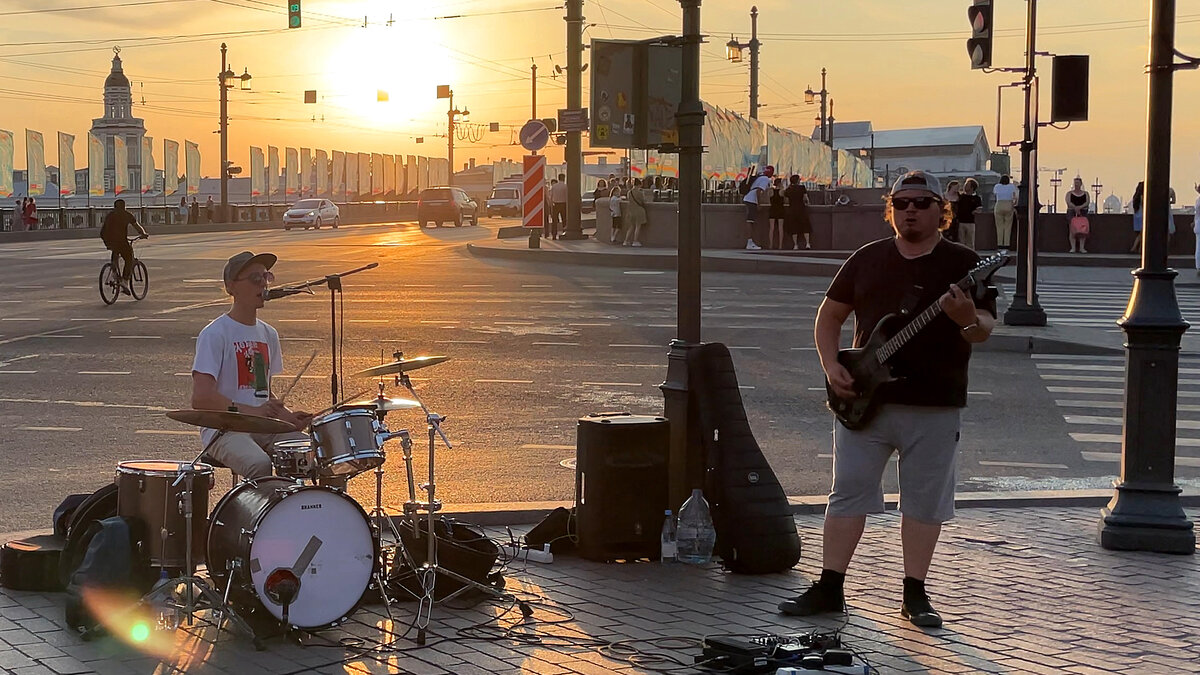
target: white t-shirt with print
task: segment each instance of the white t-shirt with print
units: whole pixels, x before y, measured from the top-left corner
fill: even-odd
[[[261,391],[269,392],[270,377],[281,373],[283,368],[279,336],[275,328],[259,319],[253,327],[232,319],[228,314],[223,314],[207,325],[198,335],[192,371],[212,375],[216,380],[219,393],[235,403],[250,405],[260,405],[268,399],[255,395]],[[260,355],[266,376],[264,381],[256,382],[255,355]],[[216,430],[205,428],[201,434],[201,442],[205,447],[216,434]]]
[[[1006,200],[1015,202],[1016,199],[1017,187],[1013,182],[1008,184],[998,184],[993,187],[993,195],[997,201]]]
[[[761,189],[764,195],[768,193],[771,187],[772,178],[765,175],[759,175],[753,182],[750,189],[743,198],[743,202],[755,204],[759,204],[757,190]]]

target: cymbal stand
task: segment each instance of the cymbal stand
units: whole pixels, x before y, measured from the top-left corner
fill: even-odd
[[[435,513],[443,508],[441,502],[436,499],[435,466],[436,439],[440,436],[447,449],[452,449],[451,443],[441,428],[441,424],[446,418],[429,410],[417,395],[407,374],[403,372],[396,375],[396,383],[406,388],[425,414],[428,434],[428,482],[420,486],[427,494],[425,502],[416,501],[414,480],[410,453],[405,454],[410,499],[404,505],[405,514],[411,517],[414,537],[420,538],[419,512],[425,512],[427,525],[426,538],[427,545],[426,562],[418,570],[423,591],[416,619],[418,644],[425,644],[426,632],[432,609],[437,576],[441,574],[460,583],[461,588],[443,597],[440,602],[449,600],[469,590],[477,590],[497,599],[511,598],[511,595],[439,566],[437,560],[437,537],[435,523]],[[400,360],[401,354],[397,351],[395,360]]]

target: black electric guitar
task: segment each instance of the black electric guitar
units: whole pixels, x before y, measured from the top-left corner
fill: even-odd
[[[837,395],[827,381],[828,406],[845,427],[854,430],[864,428],[877,411],[878,403],[874,396],[879,386],[894,380],[888,360],[943,311],[939,303],[936,301],[909,322],[903,315],[889,314],[881,319],[871,333],[865,345],[860,348],[843,349],[838,352],[838,362],[848,370],[854,381],[857,397],[847,399]],[[982,260],[955,284],[961,289],[970,292],[981,283],[985,282],[1009,260],[1006,255],[996,254]]]

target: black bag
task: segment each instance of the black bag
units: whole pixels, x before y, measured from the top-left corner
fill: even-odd
[[[477,583],[501,589],[505,582],[500,574],[492,574],[491,570],[499,556],[499,548],[480,528],[445,517],[436,519],[434,528],[437,538],[435,551],[439,567],[446,569]],[[421,517],[418,521],[418,532],[414,534],[411,521],[400,523],[398,528],[402,540],[418,569],[426,562],[428,551],[428,520]],[[391,580],[407,590],[411,596],[420,597],[423,593],[418,573],[410,570],[396,576]],[[440,599],[463,588],[465,584],[453,578],[442,576],[437,579],[434,589],[434,599]]]
[[[753,435],[745,413],[731,356],[723,343],[709,343],[691,350],[688,356],[690,415],[698,425],[706,456],[705,495],[709,502],[717,538],[714,552],[721,557],[724,567],[734,573],[757,574],[787,571],[798,562],[801,554],[801,543],[786,495]]]
[[[105,598],[103,611],[112,612],[114,600],[118,608],[134,605],[149,587],[148,581],[151,577],[146,569],[135,569],[134,541],[128,519],[116,515],[90,524],[87,550],[82,563],[75,571],[66,589],[67,595],[64,609],[66,623],[86,638],[99,633],[102,626],[94,613],[96,602],[84,596],[101,595]]]
[[[752,173],[742,180],[738,185],[738,191],[743,196],[748,195],[754,182],[758,178],[758,173]]]
[[[564,507],[557,507],[525,535],[525,543],[531,549],[542,550],[545,544],[549,544],[551,553],[560,554],[574,551],[576,547],[576,533],[574,509],[568,509]]]
[[[92,494],[71,494],[66,497],[54,511],[53,516],[53,530],[55,535],[66,537],[69,529],[70,522],[77,508],[92,497]]]

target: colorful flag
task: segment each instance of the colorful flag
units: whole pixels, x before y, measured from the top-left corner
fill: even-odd
[[[74,135],[58,132],[59,182],[59,195],[68,196],[75,194],[76,190],[75,174]]]
[[[120,194],[128,187],[127,183],[128,179],[128,155],[127,146],[123,136],[113,136],[114,146],[114,194]]]
[[[329,193],[329,188],[328,184],[329,174],[329,169],[328,156],[325,150],[319,149],[315,151],[315,172],[316,176],[315,181],[315,196],[325,198]]]
[[[268,146],[267,153],[266,178],[266,194],[268,202],[277,195],[279,187],[279,157],[278,148],[272,146]]]
[[[200,177],[201,157],[198,144],[185,140],[185,165],[186,187],[187,195],[195,195],[199,193],[200,189]]]
[[[371,194],[373,196],[383,195],[385,189],[387,177],[382,154],[378,153],[372,153],[371,158],[372,173]]]
[[[264,154],[262,149],[258,147],[250,146],[250,163],[251,197],[262,197],[265,184]]]
[[[298,187],[298,154],[296,148],[285,148],[284,179],[284,193],[288,200],[297,195]]]
[[[358,153],[346,153],[345,158],[345,199],[357,201],[359,192],[358,168],[359,164],[358,157]]]
[[[28,187],[27,196],[40,196],[45,194],[46,178],[44,155],[44,141],[41,133],[27,129],[26,136]]]
[[[164,139],[164,195],[169,196],[175,194],[178,189],[178,155],[179,147],[177,142],[169,139]]]
[[[344,152],[334,150],[332,154],[331,189],[332,195],[334,199],[343,199],[345,195],[345,170],[346,164]]]
[[[12,131],[0,130],[0,197],[8,197],[12,195],[14,188],[12,178],[13,171],[14,147],[14,140]]]
[[[143,195],[154,190],[155,174],[155,164],[153,156],[153,141],[151,137],[143,135],[141,145],[140,178],[141,182],[140,188]]]
[[[300,147],[299,171],[300,187],[299,193],[301,197],[310,197],[313,193],[311,149]]]
[[[100,196],[105,194],[104,173],[106,163],[104,145],[98,137],[89,132],[87,137],[88,145],[88,193],[93,196]]]

